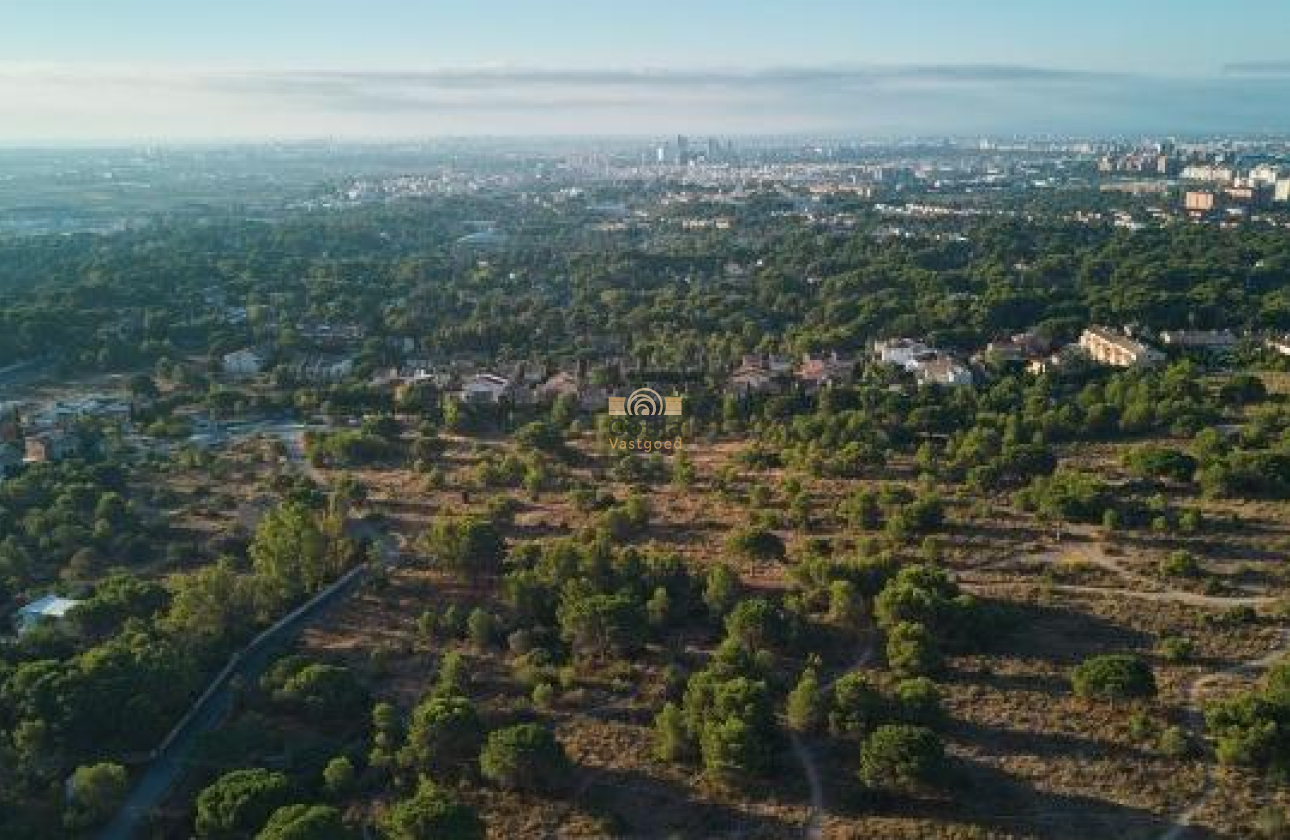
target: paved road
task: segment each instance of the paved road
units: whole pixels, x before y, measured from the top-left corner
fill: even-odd
[[[148,819],[159,807],[187,770],[189,761],[202,735],[213,730],[226,718],[232,707],[233,698],[232,683],[236,677],[247,684],[257,680],[283,644],[325,613],[327,609],[345,597],[359,585],[366,575],[367,567],[361,566],[354,569],[256,638],[230,661],[229,666],[217,677],[158,749],[115,818],[99,835],[99,840],[129,840],[139,836]]]
[[[25,385],[37,379],[47,371],[48,363],[42,360],[31,360],[0,366],[0,396],[4,395],[4,389],[11,387],[17,387]]]

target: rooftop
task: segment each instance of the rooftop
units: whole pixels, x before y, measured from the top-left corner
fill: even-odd
[[[50,594],[36,600],[22,607],[18,611],[19,616],[30,617],[61,618],[74,607],[81,603],[81,601]]]

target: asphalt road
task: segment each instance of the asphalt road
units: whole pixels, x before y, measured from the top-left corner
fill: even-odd
[[[26,385],[42,376],[46,371],[47,364],[39,359],[0,366],[0,398],[4,397],[4,389]]]
[[[150,761],[115,817],[98,835],[99,840],[130,840],[140,836],[148,821],[186,772],[200,738],[223,722],[231,710],[233,701],[232,684],[236,677],[246,684],[258,680],[283,644],[325,613],[328,608],[345,597],[359,585],[365,576],[368,567],[360,565],[260,635],[235,656],[229,668],[216,679]]]

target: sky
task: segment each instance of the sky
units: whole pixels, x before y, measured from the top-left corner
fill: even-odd
[[[907,0],[598,0],[505,0],[446,2],[429,0],[0,0],[0,142],[334,138],[365,139],[477,135],[813,134],[871,136],[914,134],[1104,134],[1290,131],[1290,4],[1282,0]]]

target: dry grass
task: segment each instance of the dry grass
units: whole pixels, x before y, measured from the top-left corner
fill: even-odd
[[[1183,722],[1188,685],[1199,676],[1269,651],[1275,630],[1267,623],[1220,627],[1205,617],[1216,611],[1164,601],[1145,601],[1112,591],[1140,584],[1074,556],[1055,563],[1036,561],[1036,525],[995,498],[980,512],[979,499],[951,498],[954,514],[945,548],[946,562],[981,595],[1011,605],[1022,617],[1021,626],[983,654],[955,658],[942,686],[953,721],[945,732],[961,783],[953,799],[882,804],[854,799],[854,746],[842,744],[821,751],[829,811],[823,835],[838,838],[1155,837],[1203,789],[1210,759],[1201,752],[1180,759],[1160,753],[1158,731]],[[656,678],[664,657],[645,655],[615,691],[591,678],[565,693],[543,715],[555,728],[578,766],[576,790],[564,798],[536,798],[474,788],[468,795],[488,820],[491,837],[640,835],[799,837],[808,818],[805,783],[790,754],[784,754],[779,780],[761,789],[733,793],[710,790],[689,770],[653,760],[650,721],[659,704]],[[372,676],[380,694],[407,709],[426,688],[442,645],[427,646],[416,637],[415,618],[426,607],[478,603],[486,596],[436,574],[411,568],[395,573],[388,587],[348,601],[328,630],[309,632],[306,647],[348,660]],[[1189,538],[1137,534],[1107,554],[1135,576],[1154,576],[1157,560],[1182,543],[1243,587],[1283,594],[1282,551],[1290,542],[1290,518],[1286,504],[1233,505],[1192,499],[1212,522],[1239,514],[1243,528]],[[782,506],[784,471],[747,474],[732,492],[717,492],[711,479],[741,447],[725,444],[691,449],[701,479],[694,488],[653,487],[653,524],[643,542],[681,555],[698,566],[726,559],[722,547],[727,531],[747,521],[746,488],[763,482]],[[404,470],[366,470],[356,474],[370,489],[371,504],[411,546],[433,516],[485,510],[489,497],[503,491],[523,500],[510,539],[543,539],[579,533],[590,521],[560,493],[545,493],[534,503],[517,491],[427,490],[423,477]],[[1087,703],[1071,696],[1068,670],[1085,655],[1123,649],[1151,657],[1160,687],[1159,701],[1140,707]],[[1219,770],[1218,793],[1197,819],[1215,837],[1241,837],[1266,801],[1284,802],[1287,793],[1243,772]],[[514,682],[504,650],[473,651],[482,709],[491,720],[504,720],[530,707],[526,689]],[[822,525],[809,535],[784,529],[793,556],[807,537],[826,534],[849,546],[865,536],[838,530],[826,513],[860,482],[822,481],[799,476],[815,498]],[[626,497],[631,488],[602,479],[605,463],[584,448],[588,460],[572,471],[573,480]],[[1195,644],[1195,657],[1183,663],[1167,663],[1153,654],[1157,641],[1166,636],[1184,636]],[[783,565],[741,568],[749,581],[772,588],[786,585]],[[455,441],[444,459],[463,475],[475,458],[471,444]],[[1107,470],[1118,464],[1121,453],[1102,446],[1092,453],[1066,452]],[[1104,588],[1102,594],[1062,591],[1054,582]],[[905,466],[867,482],[909,481]]]

